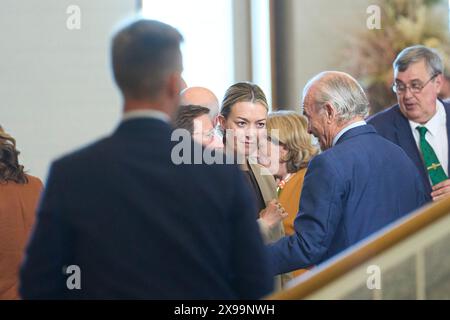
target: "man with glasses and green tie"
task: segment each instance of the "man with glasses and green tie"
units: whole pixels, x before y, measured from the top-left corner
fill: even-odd
[[[369,118],[367,122],[374,126],[381,135],[403,148],[416,165],[422,177],[429,199],[435,201],[450,195],[449,164],[450,105],[437,98],[443,82],[443,61],[435,50],[422,46],[411,46],[400,52],[393,64],[394,70],[394,78],[393,91],[397,94],[398,104]]]

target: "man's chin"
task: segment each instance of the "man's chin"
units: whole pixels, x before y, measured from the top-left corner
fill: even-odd
[[[404,103],[401,109],[401,110],[404,116],[411,120],[413,120],[419,117],[419,109],[417,105],[416,104],[406,105]]]
[[[407,119],[412,121],[416,123],[422,123],[423,121],[423,115],[417,110],[409,110],[411,111],[406,111],[405,110],[404,115]]]

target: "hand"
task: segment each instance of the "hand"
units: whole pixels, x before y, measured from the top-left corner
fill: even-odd
[[[448,196],[450,196],[450,179],[448,179],[432,187],[433,192],[432,190],[431,196],[433,199],[433,201],[437,201]]]
[[[263,222],[270,228],[274,226],[280,222],[288,216],[288,214],[278,201],[279,200],[273,199],[267,206],[265,209],[260,212],[260,217]]]

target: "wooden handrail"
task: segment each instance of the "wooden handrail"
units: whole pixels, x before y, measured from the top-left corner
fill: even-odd
[[[266,297],[266,299],[273,300],[293,300],[302,299],[310,295],[359,266],[388,249],[394,246],[400,242],[450,213],[450,197],[437,202],[429,204],[415,211],[409,215],[383,229],[355,246],[350,248],[331,260],[299,277],[298,281],[294,287],[281,291]]]

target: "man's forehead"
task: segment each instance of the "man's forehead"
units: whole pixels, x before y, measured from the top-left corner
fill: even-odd
[[[406,78],[412,80],[416,79],[420,79],[429,74],[424,60],[420,61],[416,62],[409,65],[406,70],[400,72],[397,68],[394,73],[394,77],[397,79],[401,79]]]

